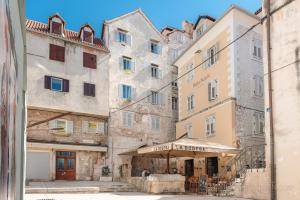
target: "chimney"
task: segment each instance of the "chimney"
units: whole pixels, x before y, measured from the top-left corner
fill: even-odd
[[[186,20],[185,19],[182,23],[182,30],[186,32],[191,38],[193,34],[193,24],[189,22]]]

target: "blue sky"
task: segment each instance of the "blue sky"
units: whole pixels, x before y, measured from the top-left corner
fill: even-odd
[[[27,18],[46,23],[49,16],[57,12],[65,19],[67,28],[73,30],[78,31],[80,26],[87,22],[91,24],[96,31],[96,35],[100,36],[101,27],[103,20],[113,18],[134,10],[140,7],[160,31],[164,26],[168,25],[179,28],[181,27],[181,22],[185,19],[194,23],[196,20],[198,15],[209,15],[216,18],[220,17],[233,3],[243,8],[252,12],[256,11],[261,5],[261,0],[26,0],[26,16]]]

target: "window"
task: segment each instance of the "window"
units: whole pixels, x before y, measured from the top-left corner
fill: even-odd
[[[51,90],[56,91],[62,91],[63,81],[62,79],[52,77],[51,80]]]
[[[192,124],[187,124],[185,127],[188,138],[192,138]]]
[[[193,80],[194,76],[194,70],[195,72],[194,67],[194,65],[193,64],[189,64],[187,67],[188,76],[187,77],[188,81],[189,81]]]
[[[160,129],[160,117],[156,116],[151,116],[151,130],[155,131],[159,131]]]
[[[203,34],[205,32],[206,28],[206,24],[202,24],[199,28],[198,30],[197,28],[197,36],[199,36]]]
[[[150,45],[150,49],[152,53],[156,54],[160,54],[160,48],[159,43],[160,42],[151,40]]]
[[[254,112],[253,117],[253,133],[256,134],[264,134],[264,113],[262,112]]]
[[[188,111],[193,111],[194,107],[194,95],[192,95],[188,97]]]
[[[172,97],[172,110],[178,110],[178,98],[176,97]]]
[[[88,83],[84,83],[84,96],[90,96],[95,97],[95,84]]]
[[[216,121],[215,116],[208,116],[210,117],[206,118],[206,134],[207,136],[211,136],[215,135],[216,129]]]
[[[83,65],[84,67],[96,69],[97,67],[97,57],[96,55],[84,52],[83,53]]]
[[[49,59],[63,62],[65,61],[65,47],[60,46],[52,44],[50,44],[49,57]]]
[[[94,133],[105,134],[105,124],[104,122],[90,121],[82,121],[82,132],[85,133]]]
[[[216,61],[215,56],[216,50],[215,52],[215,47],[213,47],[208,50],[209,52],[209,57],[210,57],[209,61],[209,65],[213,65],[215,62]]]
[[[176,49],[172,49],[171,47],[170,52],[170,62],[173,63],[176,59],[178,56],[178,50]]]
[[[261,76],[255,75],[253,78],[253,94],[258,97],[263,97],[264,93],[264,87],[263,78]]]
[[[51,22],[52,28],[52,33],[61,35],[62,33],[62,24],[58,22],[53,21]]]
[[[219,48],[219,43],[217,43],[214,45],[206,51],[204,51],[203,56],[203,62],[206,62],[203,65],[204,68],[214,65],[217,61],[219,56],[218,55],[217,53]]]
[[[177,87],[178,86],[177,79],[177,75],[175,74],[173,74],[173,78],[172,85],[173,87]]]
[[[117,31],[116,40],[122,44],[125,45],[125,44],[130,45],[131,43],[131,37],[128,33],[128,32],[124,30],[118,29]]]
[[[83,41],[90,43],[92,43],[93,39],[93,33],[88,31],[83,31]]]
[[[45,76],[45,82],[44,87],[45,89],[49,89],[54,91],[63,92],[69,92],[69,80],[64,79],[56,77],[49,76]]]
[[[134,65],[132,59],[128,57],[124,56],[122,56],[121,59],[121,66],[122,70],[129,71],[133,71]]]
[[[160,70],[158,65],[152,64],[151,65],[151,76],[154,78],[161,78],[161,70]]]
[[[208,100],[211,101],[216,99],[218,95],[217,92],[217,84],[218,84],[217,80],[212,80],[214,81],[209,81],[208,84]]]
[[[151,91],[151,103],[155,105],[157,105],[159,102],[159,93],[155,91]]]
[[[120,95],[120,98],[128,100],[132,100],[133,94],[133,88],[131,86],[127,85],[120,85],[119,91]]]
[[[133,113],[129,112],[124,112],[122,113],[123,117],[123,126],[126,127],[127,127],[131,128],[133,125]]]
[[[63,119],[57,119],[49,121],[49,130],[54,133],[59,134],[65,134],[65,133],[69,134],[73,133],[73,121],[71,121]]]
[[[252,54],[254,58],[258,59],[262,59],[262,41],[257,39],[253,39],[253,43],[252,47],[253,45],[253,50]]]
[[[156,91],[148,91],[147,98],[148,96],[148,102],[154,105],[163,105],[163,94]]]

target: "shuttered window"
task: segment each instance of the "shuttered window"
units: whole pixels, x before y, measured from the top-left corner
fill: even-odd
[[[61,35],[62,33],[62,24],[61,23],[52,21],[52,33]]]
[[[84,52],[83,53],[83,66],[86,67],[96,69],[97,67],[97,59],[96,55]]]
[[[46,75],[44,79],[44,88],[47,89],[59,92],[69,92],[69,80],[56,77]]]
[[[52,44],[50,44],[49,57],[49,59],[54,60],[60,61],[63,62],[65,61],[65,47],[60,46]]]
[[[92,32],[84,31],[83,32],[83,41],[87,42],[92,43]]]
[[[84,96],[90,96],[95,97],[95,84],[85,83],[84,84]]]

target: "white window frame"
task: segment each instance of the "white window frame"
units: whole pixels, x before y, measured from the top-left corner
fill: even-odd
[[[216,100],[218,96],[218,81],[216,80],[212,80],[208,82],[208,98],[209,102]]]
[[[73,121],[71,121],[64,119],[57,119],[49,121],[49,129],[52,133],[65,135],[70,134],[72,134],[74,130],[73,123]],[[64,127],[59,127],[58,124],[59,122],[63,122],[64,123]]]
[[[160,45],[159,41],[150,40],[150,52],[154,54],[160,54]],[[157,47],[155,48],[151,47],[154,45]]]
[[[172,109],[173,111],[177,111],[178,109],[178,97],[174,97],[173,95],[172,100]]]
[[[193,138],[193,128],[192,123],[188,123],[190,124],[186,124],[185,129],[186,133],[188,138]]]
[[[131,37],[128,33],[128,31],[120,29],[117,29],[117,41],[123,45],[131,45]]]
[[[216,56],[216,46],[215,45],[213,46],[212,47],[208,49],[209,64],[209,66],[210,66],[214,65],[216,62],[217,61]]]
[[[215,115],[212,115],[206,118],[205,128],[206,132],[206,136],[209,137],[215,136],[216,132],[216,119]]]
[[[262,54],[262,40],[254,38],[253,37],[252,44],[251,53],[254,59],[258,60],[262,60],[263,55]]]
[[[123,111],[122,114],[122,123],[123,127],[130,128],[134,127],[133,126],[134,114],[135,113],[127,111]]]
[[[50,77],[51,83],[50,81],[51,90],[54,91],[62,92],[63,90],[63,79],[54,77]],[[52,84],[52,83],[54,79],[57,80],[59,80],[61,84],[60,90],[53,89]]]
[[[258,75],[254,75],[253,78],[253,95],[257,97],[263,97],[264,95],[264,86],[263,77]]]
[[[193,64],[189,64],[188,66],[187,64],[187,70],[188,74],[187,75],[187,79],[188,81],[192,81],[194,78],[195,71],[194,66]]]
[[[124,56],[122,56],[122,69],[125,71],[133,71],[133,63],[132,58]],[[126,66],[127,65],[129,66]]]
[[[160,120],[161,120],[159,116],[151,115],[150,118],[151,130],[154,131],[160,131],[161,127],[161,123]]]
[[[158,65],[154,64],[152,64],[150,65],[151,77],[153,78],[157,78],[158,79],[162,78],[161,70],[160,70]]]
[[[264,117],[264,113],[262,112],[254,112],[253,115],[253,134],[256,135],[264,135],[265,121]]]
[[[190,112],[194,110],[195,104],[194,95],[193,94],[189,96],[188,97],[187,102],[188,100],[188,111]]]

